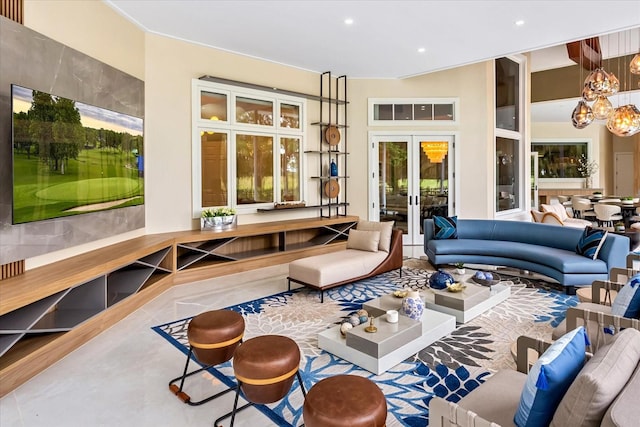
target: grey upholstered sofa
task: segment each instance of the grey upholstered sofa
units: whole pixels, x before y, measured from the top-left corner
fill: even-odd
[[[637,426],[640,415],[637,400],[640,390],[640,331],[630,328],[617,334],[613,342],[598,349],[593,356],[583,367],[562,397],[550,423],[550,427],[577,427],[590,426],[613,427],[626,427]],[[519,355],[529,355],[532,350],[541,353],[551,344],[521,336],[518,341],[518,371],[510,370],[501,370],[455,404],[435,396],[429,403],[429,426],[434,427],[450,427],[455,426],[476,427],[514,426],[514,417],[520,401],[521,393],[527,378],[528,361]]]
[[[629,239],[609,232],[595,260],[576,253],[576,247],[584,230],[574,228],[527,222],[495,220],[457,219],[457,239],[436,240],[433,219],[426,219],[424,223],[424,250],[430,262],[436,267],[443,264],[466,263],[505,266],[536,272],[556,280],[567,288],[567,293],[574,293],[574,286],[589,286],[594,280],[607,280],[609,269],[617,267],[624,267],[626,257],[629,252]]]

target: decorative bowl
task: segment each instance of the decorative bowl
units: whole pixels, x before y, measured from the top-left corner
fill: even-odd
[[[500,282],[500,280],[501,280],[499,275],[495,273],[492,273],[492,275],[493,279],[490,280],[477,278],[475,275],[472,278],[474,282],[483,286],[487,286],[489,287],[494,285]]]
[[[445,271],[439,270],[431,275],[429,279],[429,286],[433,289],[441,290],[446,289],[448,285],[451,285],[455,283],[453,276]]]
[[[463,291],[465,288],[466,290],[466,285],[463,284],[458,282],[450,285],[447,285],[447,291],[454,293],[457,293]]]
[[[397,298],[404,298],[408,295],[408,291],[406,290],[397,290],[393,292],[393,296]]]

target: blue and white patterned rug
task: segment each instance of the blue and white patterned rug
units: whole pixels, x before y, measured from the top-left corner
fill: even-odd
[[[511,295],[509,299],[469,322],[459,326],[452,334],[438,341],[381,375],[375,375],[318,348],[316,334],[338,323],[345,317],[361,308],[366,301],[405,287],[424,289],[426,271],[405,266],[401,279],[396,271],[330,290],[325,295],[324,304],[319,303],[317,292],[301,289],[281,293],[230,307],[244,316],[246,325],[245,339],[264,334],[278,334],[288,336],[297,342],[302,352],[301,373],[306,390],[323,378],[339,374],[353,374],[363,376],[376,382],[385,394],[389,413],[387,426],[428,426],[428,403],[435,395],[455,402],[479,385],[490,375],[500,369],[516,369],[510,352],[510,345],[521,335],[550,339],[552,329],[563,319],[567,307],[577,305],[576,296],[568,296],[556,286],[541,281],[502,275],[503,281],[511,286]],[[302,395],[296,380],[290,394],[277,404],[256,406],[278,426],[296,426],[302,424]],[[152,328],[186,355],[188,352],[186,334],[189,318],[160,325]],[[227,385],[234,385],[232,365],[228,362],[210,370],[211,374]]]

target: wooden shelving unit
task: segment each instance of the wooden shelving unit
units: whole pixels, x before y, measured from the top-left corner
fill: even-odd
[[[196,230],[144,236],[92,251],[28,271],[21,275],[0,281],[0,398],[166,290],[175,285],[291,261],[303,257],[339,250],[345,247],[349,229],[357,224],[358,216],[341,216],[333,218],[310,218],[239,226],[233,230],[215,231]]]

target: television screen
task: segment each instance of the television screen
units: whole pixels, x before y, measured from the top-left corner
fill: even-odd
[[[91,212],[144,204],[143,158],[143,119],[83,103],[40,91],[30,89],[14,84],[12,90],[13,202],[13,223],[17,224]]]

